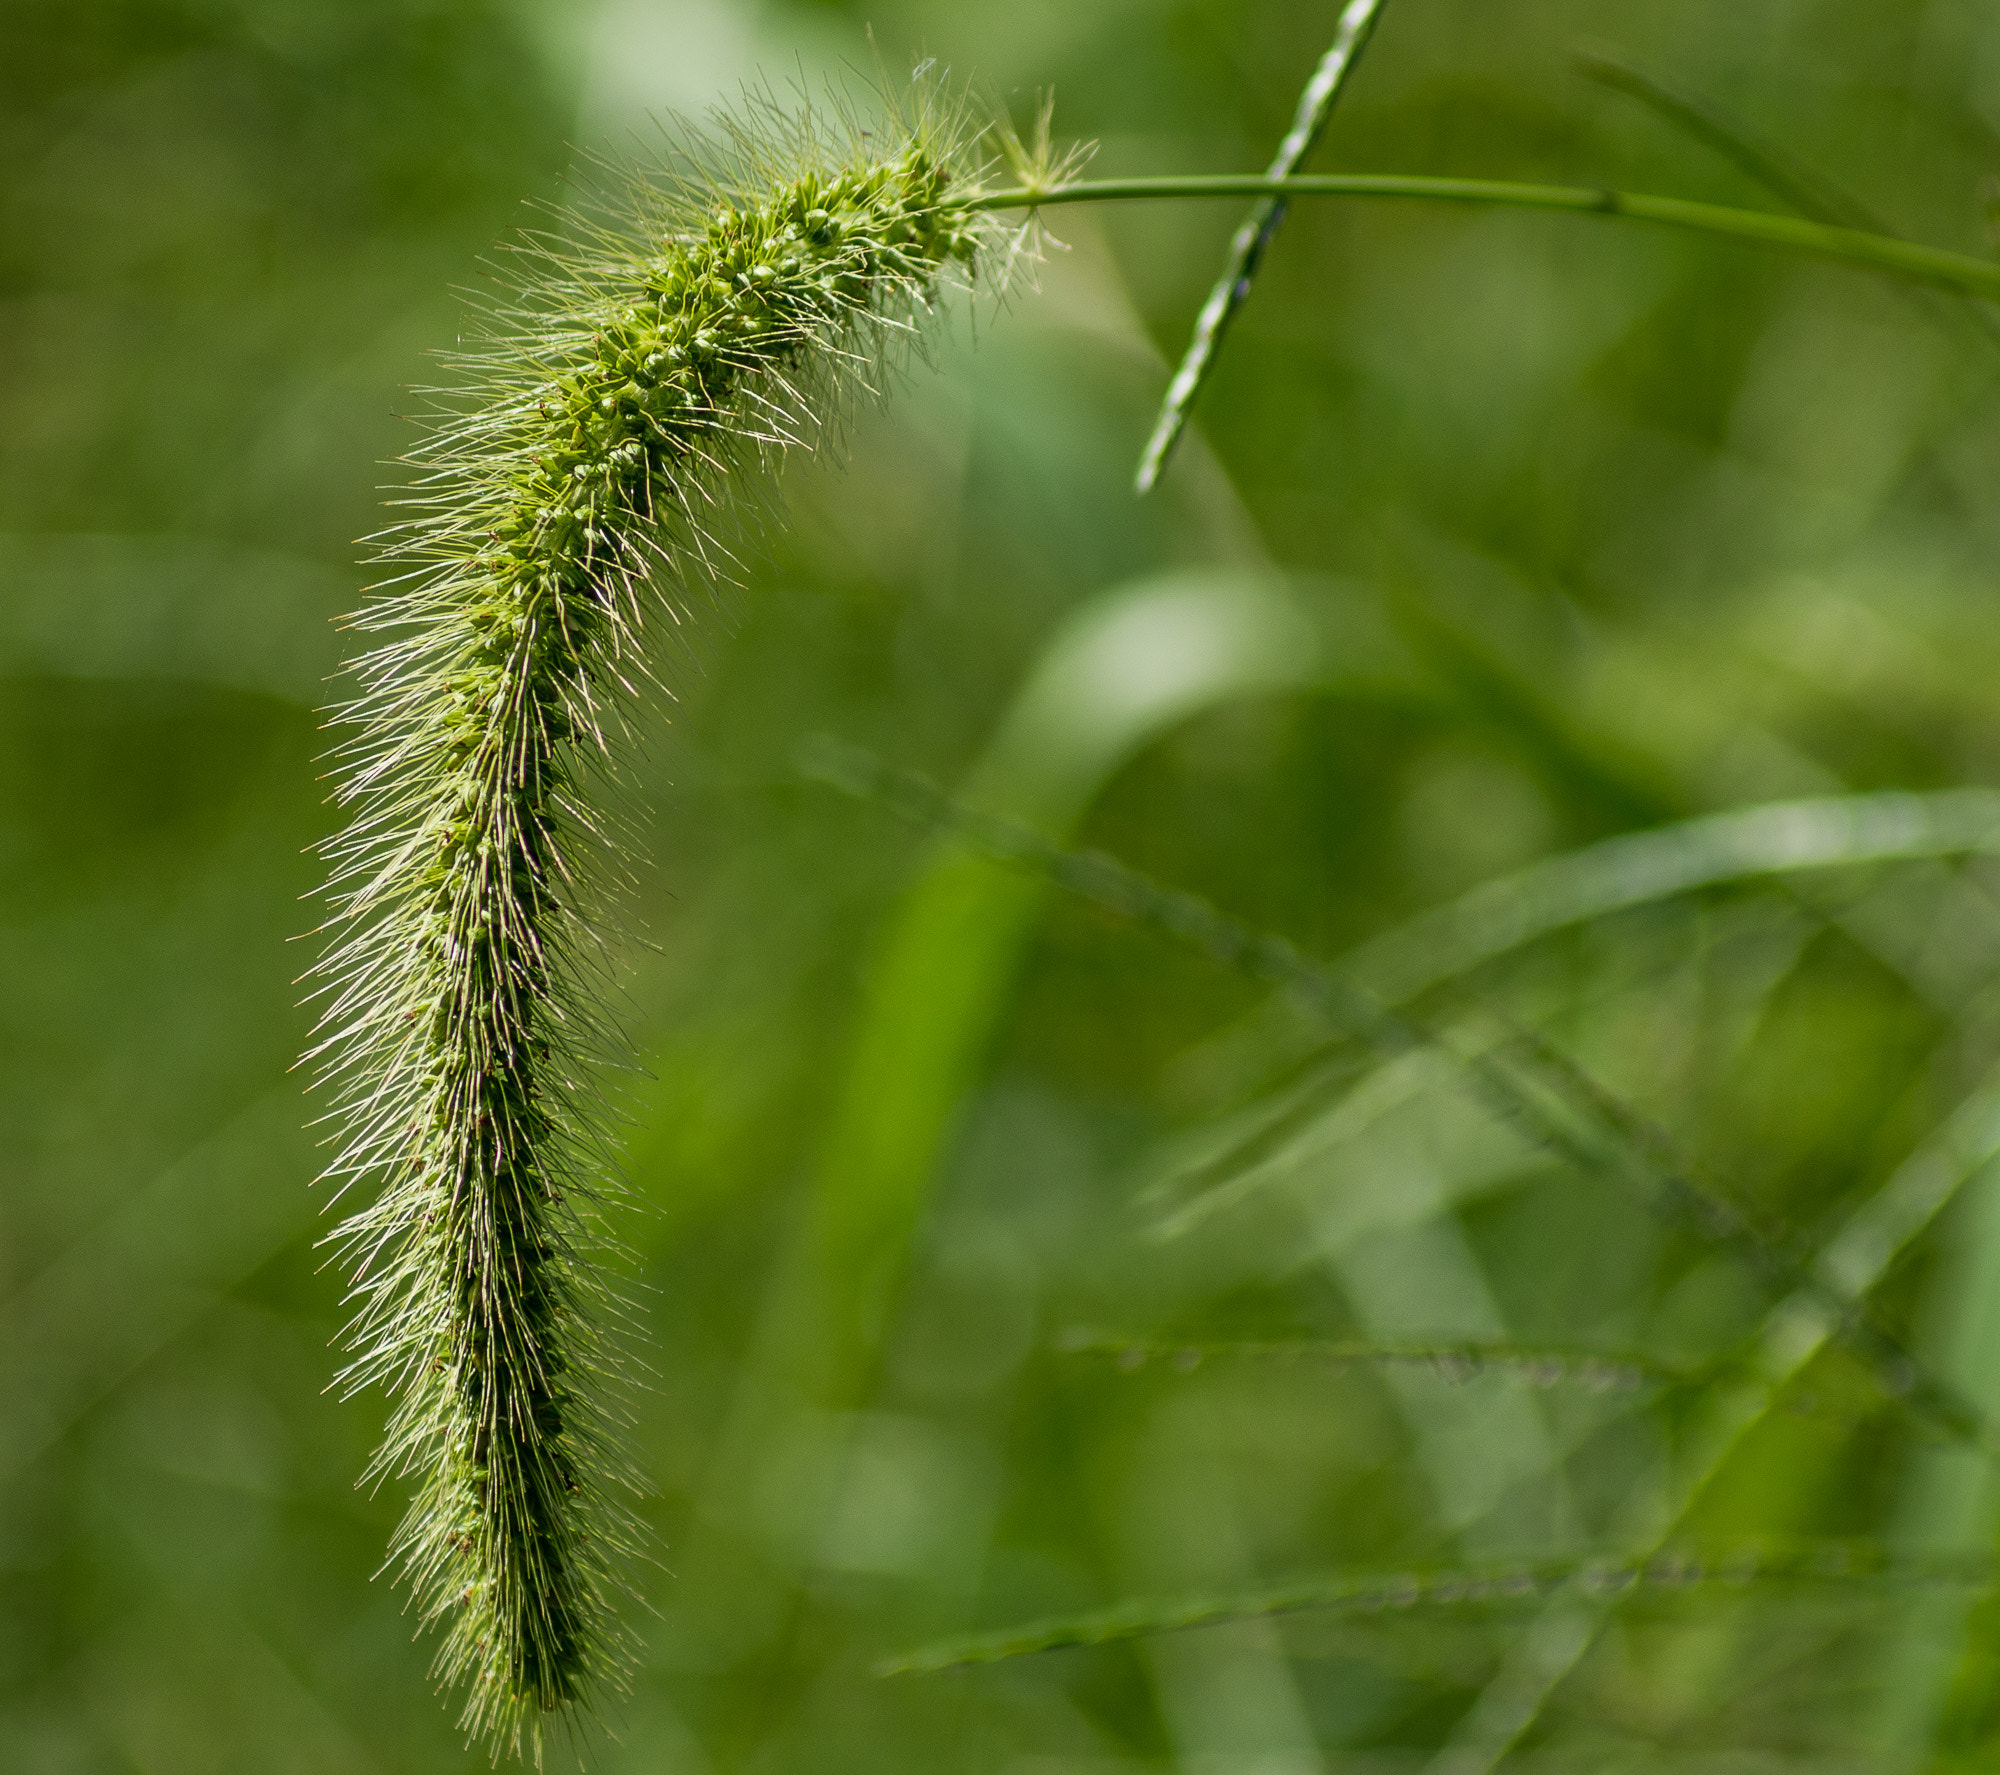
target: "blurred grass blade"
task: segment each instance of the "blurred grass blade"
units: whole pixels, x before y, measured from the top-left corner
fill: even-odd
[[[1803,215],[1832,225],[1885,234],[1892,232],[1864,205],[1779,148],[1759,138],[1750,126],[1704,97],[1674,87],[1652,75],[1601,51],[1586,51],[1576,57],[1577,68],[1587,79],[1637,100],[1670,125],[1709,148]]]
[[[1153,489],[1178,443],[1193,404],[1214,366],[1227,329],[1247,296],[1265,253],[1282,224],[1287,206],[1281,197],[1260,199],[1233,237],[1224,269],[1198,316],[1192,340],[1172,380],[1136,474],[1136,489],[1141,495]],[[1323,133],[1341,93],[1367,45],[1387,0],[1350,0],[1337,25],[1335,39],[1302,94],[1295,117],[1270,166],[1269,177],[1284,178],[1296,172]]]
[[[1511,1025],[1469,1041],[1441,1036],[1392,1012],[1379,997],[1345,973],[1307,957],[1285,938],[1250,927],[1190,893],[1163,885],[1099,853],[1073,853],[1023,824],[957,803],[919,775],[890,767],[868,752],[823,738],[801,751],[801,769],[849,794],[880,801],[908,820],[934,825],[1253,979],[1291,988],[1329,1023],[1392,1058],[1434,1047],[1456,1062],[1496,1114],[1585,1174],[1604,1173],[1646,1190],[1645,1200],[1719,1248],[1735,1251],[1757,1272],[1789,1288],[1874,1368],[1889,1391],[1952,1436],[2000,1448],[2000,1433],[1951,1391],[1923,1374],[1897,1342],[1862,1313],[1858,1276],[1873,1284],[1877,1247],[1902,1228],[1924,1225],[1964,1174],[1950,1169],[1961,1148],[1989,1149],[1983,1098],[1966,1106],[1942,1134],[1941,1173],[1907,1164],[1817,1262],[1807,1262],[1760,1230],[1737,1208],[1673,1162],[1664,1137],[1533,1032]]]
[[[1304,1159],[1327,1152],[1369,1128],[1383,1115],[1435,1084],[1434,1068],[1419,1063],[1416,1055],[1388,1059],[1355,1078],[1349,1071],[1323,1072],[1283,1099],[1280,1115],[1257,1117],[1251,1133],[1192,1170],[1169,1171],[1145,1189],[1140,1200],[1160,1213],[1148,1232],[1161,1241],[1182,1237],[1220,1212],[1240,1204],[1273,1179],[1291,1172]]]
[[[2000,1412],[2000,1166],[1988,1165],[1959,1193],[1949,1238],[1940,1242],[1936,1278],[1929,1286],[1916,1347],[1934,1372],[1988,1412]],[[1993,1658],[1993,1623],[1951,1599],[1933,1598],[1914,1604],[1888,1653],[1875,1722],[1875,1742],[1892,1760],[1919,1763],[1940,1747],[1961,1723],[1955,1716],[1971,1700],[1954,1695],[1955,1684]],[[2000,1506],[2000,1476],[1993,1463],[1964,1448],[1930,1447],[1913,1450],[1901,1486],[1890,1532],[1897,1546],[1915,1550],[1951,1545],[1992,1545]]]
[[[1610,840],[1537,862],[1366,940],[1333,965],[1388,1006],[1404,1004],[1542,938],[1613,914],[1705,889],[1794,872],[1993,852],[2000,847],[2000,792],[1961,788],[1927,794],[1896,792],[1795,801],[1715,815]],[[1280,1124],[1267,1134],[1262,1129],[1171,1182],[1180,1199],[1155,1230],[1162,1237],[1178,1236],[1245,1197],[1297,1149],[1280,1147],[1278,1134],[1326,1138],[1325,1120],[1349,1094],[1378,1088],[1337,1075],[1296,1091]]]
[[[1330,1577],[1243,1594],[1156,1602],[1140,1600],[1000,1631],[952,1638],[901,1655],[878,1666],[880,1675],[925,1674],[1060,1649],[1107,1644],[1154,1634],[1310,1610],[1372,1617],[1438,1609],[1503,1608],[1563,1597],[1616,1598],[1643,1592],[1671,1595],[1701,1588],[1745,1589],[1752,1586],[1988,1586],[1995,1576],[1996,1560],[1986,1549],[1897,1561],[1871,1543],[1826,1541],[1772,1547],[1754,1544],[1718,1551],[1649,1551],[1641,1557],[1602,1554],[1576,1559]]]
[[[1202,1196],[1213,1185],[1224,1184],[1287,1153],[1326,1114],[1328,1105],[1363,1087],[1373,1068],[1346,1054],[1337,1054],[1330,1063],[1318,1063],[1319,1055],[1309,1051],[1301,1068],[1237,1108],[1169,1139],[1155,1173],[1141,1189],[1139,1200],[1149,1207],[1162,1207],[1172,1199]],[[1322,1030],[1315,1024],[1313,1034],[1324,1045]]]
[[[1588,79],[1636,100],[1672,127],[1712,150],[1803,216],[1828,225],[1886,236],[1899,234],[1863,203],[1798,159],[1760,136],[1750,125],[1707,98],[1678,88],[1602,52],[1585,52],[1576,57],[1578,69]],[[1988,346],[2000,345],[2000,322],[1983,308],[1939,303],[1912,291],[1927,317],[1957,337],[1968,325]]]
[[[937,841],[876,939],[864,974],[863,995],[804,1213],[775,1277],[710,1496],[724,1513],[763,1454],[776,1419],[804,1404],[835,1411],[863,1402],[906,1252],[924,1213],[934,1168],[960,1102],[973,1083],[1045,897],[1046,886],[947,836]],[[1307,685],[1320,670],[1316,638],[1281,583],[1266,575],[1211,571],[1154,576],[1112,589],[1072,613],[1049,643],[965,787],[972,803],[1056,836],[1066,835],[1119,767],[1149,742],[1206,706]]]
[[[1782,1394],[1846,1327],[1849,1316],[1829,1310],[1823,1286],[1793,1292],[1768,1311],[1736,1375],[1704,1393],[1675,1481],[1661,1499],[1636,1498],[1626,1511],[1622,1538],[1648,1549],[1664,1548],[1681,1535],[1751,1434],[1767,1420]],[[1815,1267],[1819,1276],[1861,1302],[1960,1190],[1975,1178],[1991,1178],[2000,1157],[2000,1070],[1995,1070],[1844,1224],[1822,1249]],[[1555,1691],[1593,1644],[1602,1614],[1570,1619],[1567,1603],[1562,1621],[1549,1616],[1552,1632],[1527,1635],[1433,1766],[1456,1775],[1487,1775],[1527,1734]],[[1919,1384],[1914,1372],[1904,1378],[1906,1388]]]
[[[1542,937],[1617,912],[1706,888],[1787,872],[2000,851],[2000,792],[1969,787],[1926,794],[1898,792],[1799,800],[1719,814],[1610,840],[1554,857],[1475,888],[1457,900],[1392,928],[1349,952],[1337,965],[1353,979],[1390,1004],[1402,1003]]]
[[[1057,1347],[1066,1353],[1107,1358],[1128,1374],[1158,1362],[1185,1374],[1211,1361],[1247,1361],[1323,1368],[1335,1375],[1350,1367],[1408,1367],[1428,1370],[1444,1381],[1459,1383],[1495,1373],[1536,1386],[1575,1385],[1591,1391],[1631,1392],[1650,1385],[1682,1386],[1705,1380],[1707,1371],[1663,1362],[1642,1352],[1483,1340],[1386,1341],[1302,1339],[1266,1341],[1180,1340],[1080,1329],[1063,1337]]]

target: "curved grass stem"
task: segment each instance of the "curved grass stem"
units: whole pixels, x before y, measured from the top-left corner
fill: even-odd
[[[1315,197],[1422,201],[1537,210],[1630,220],[1713,235],[1810,255],[1984,300],[2000,300],[2000,264],[1945,249],[1797,217],[1656,195],[1597,188],[1395,174],[1342,174],[1273,178],[1251,174],[1075,181],[1041,189],[1020,189],[986,193],[969,201],[972,208],[989,211],[1042,208],[1092,202],[1247,197],[1279,199]]]
[[[1578,56],[1578,71],[1597,84],[1636,100],[1671,128],[1721,157],[1801,216],[1825,225],[1891,237],[1896,231],[1861,201],[1772,142],[1762,139],[1753,126],[1697,93],[1681,90],[1640,69],[1599,53]],[[1921,292],[1912,295],[1930,320],[1958,338],[1968,330],[1988,347],[2000,347],[2000,319],[1984,308],[1956,309],[1942,306]]]

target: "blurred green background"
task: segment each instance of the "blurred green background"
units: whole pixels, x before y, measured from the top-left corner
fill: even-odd
[[[880,1657],[947,1634],[1138,1598],[1250,1590],[1308,1573],[1567,1554],[1652,1536],[1848,1536],[1895,1550],[1994,1545],[1987,1462],[1939,1441],[1854,1357],[1809,1343],[1711,1459],[1700,1439],[1716,1389],[1620,1393],[1365,1363],[1111,1363],[1060,1349],[1078,1326],[1168,1340],[1489,1338],[1642,1352],[1678,1364],[1782,1344],[1784,1285],[1509,1126],[1439,1058],[1378,1064],[1249,981],[799,776],[800,737],[828,731],[1187,888],[1330,959],[1544,858],[1656,827],[1666,876],[1700,874],[1701,816],[1781,799],[1979,786],[2000,777],[2000,349],[1959,311],[1840,268],[1577,218],[1327,203],[1292,216],[1162,492],[1135,501],[1130,469],[1239,208],[1211,202],[1062,213],[1038,293],[958,311],[893,400],[783,479],[789,514],[633,769],[649,861],[627,951],[632,1278],[650,1371],[636,1437],[659,1539],[637,1682],[591,1761],[606,1772],[1311,1775],[1338,1769],[1987,1769],[2000,1746],[2000,1615],[1963,1591],[1699,1589],[1604,1607],[1254,1621],[933,1676],[875,1677]],[[385,1405],[329,1395],[341,1309],[299,1074],[324,691],[406,421],[488,245],[562,193],[577,150],[627,151],[657,113],[787,79],[935,56],[1026,113],[1044,86],[1103,174],[1262,168],[1337,16],[1296,0],[5,0],[0,56],[0,1771],[345,1775],[472,1768],[379,1563],[400,1499],[355,1491]],[[1447,920],[1356,960],[1430,985],[1429,1016],[1470,1044],[1499,1012],[1537,1029],[1807,1252],[1847,1227],[1882,1320],[1977,1403],[2000,1409],[2000,1189],[1989,1073],[2000,1052],[2000,878],[1990,861],[1850,842],[1834,866],[1784,872],[1783,824],[1755,829],[1699,890],[1562,900],[1547,869],[1504,890],[1539,937],[1480,946]],[[1604,183],[1774,208],[1740,168],[1575,65],[1593,47],[1727,107],[1905,233],[1987,254],[1987,181],[2000,171],[2000,16],[1976,0],[1395,0],[1314,165]],[[1915,1193],[1940,1211],[1876,1238],[1868,1216]]]

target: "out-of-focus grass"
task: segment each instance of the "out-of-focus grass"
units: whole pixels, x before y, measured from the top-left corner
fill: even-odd
[[[808,1203],[866,1077],[868,1019],[947,1040],[946,984],[910,937],[936,841],[799,778],[797,741],[828,731],[950,783],[967,779],[1074,610],[1160,571],[1282,576],[1313,639],[1311,681],[1192,708],[1060,812],[1096,845],[1330,958],[1539,860],[1625,834],[1776,799],[1992,784],[1999,754],[1995,355],[1868,277],[1715,244],[1541,217],[1296,208],[1160,495],[1130,498],[1131,463],[1235,215],[1211,204],[1063,215],[1041,293],[954,323],[887,410],[859,415],[839,461],[787,472],[792,514],[649,740],[636,785],[651,854],[629,954],[631,1239],[654,1378],[638,1431],[662,1539],[643,1668],[605,1769],[1085,1772],[1421,1768],[1527,1668],[1518,1620],[1242,1623],[933,1678],[876,1679],[879,1657],[933,1638],[1149,1597],[1259,1590],[1332,1569],[1569,1556],[1625,1533],[1701,1430],[1675,1403],[1367,1366],[1104,1364],[1055,1347],[1078,1324],[1176,1340],[1498,1338],[1704,1360],[1755,1334],[1778,1297],[1760,1275],[1499,1125],[1445,1064],[1370,1069],[1288,1002],[1060,894],[977,893],[1002,956],[940,1087],[893,1125],[903,1214],[888,1262],[832,1277],[870,1344],[851,1385],[796,1397],[760,1366]],[[0,1765],[11,1772],[469,1769],[378,1564],[396,1500],[352,1491],[383,1406],[327,1397],[340,1285],[320,1267],[295,996],[321,806],[314,704],[407,409],[487,243],[561,191],[573,144],[616,147],[644,110],[795,70],[929,53],[1011,95],[1048,84],[1105,173],[1259,167],[1333,27],[1333,5],[798,5],[712,0],[14,3],[0,72],[0,1152]],[[1810,1248],[1852,1223],[1990,1071],[2000,933],[1992,862],[1952,848],[1852,867],[1710,876],[1489,950],[1424,1015],[1519,1018],[1643,1112],[1705,1173]],[[2000,124],[2000,28],[1969,0],[1887,7],[1395,0],[1315,165],[1572,180],[1769,206],[1740,170],[1571,66],[1589,41],[1723,104],[1912,237],[1988,251],[1980,194]],[[1991,1755],[1991,1602],[1750,1590],[1624,1604],[1542,1697],[1519,1757],[1551,1767],[1961,1767]],[[1729,1456],[1688,1531],[1715,1538],[1839,1534],[1918,1552],[1992,1545],[1987,1465],[1939,1443],[1831,1343]],[[1980,1173],[1882,1280],[1875,1313],[1980,1405],[1994,1399],[1992,1179]],[[1192,1179],[1210,1206],[1162,1239]]]

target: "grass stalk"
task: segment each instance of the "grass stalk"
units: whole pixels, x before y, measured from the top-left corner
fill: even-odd
[[[1136,490],[1143,495],[1156,485],[1185,427],[1190,410],[1215,365],[1227,329],[1246,299],[1264,256],[1285,219],[1286,201],[1282,196],[1261,197],[1232,239],[1224,268],[1198,316],[1192,339],[1174,376],[1136,472]],[[1338,23],[1335,38],[1301,96],[1294,119],[1266,174],[1273,180],[1292,177],[1319,140],[1380,19],[1387,0],[1350,0]]]
[[[1984,300],[2000,300],[2000,264],[1950,250],[1798,217],[1664,196],[1599,188],[1397,174],[1347,174],[1289,176],[1225,175],[1073,181],[1055,185],[985,193],[971,200],[973,208],[986,211],[1032,210],[1079,203],[1249,197],[1411,201],[1532,210],[1640,222],[1801,253]]]

